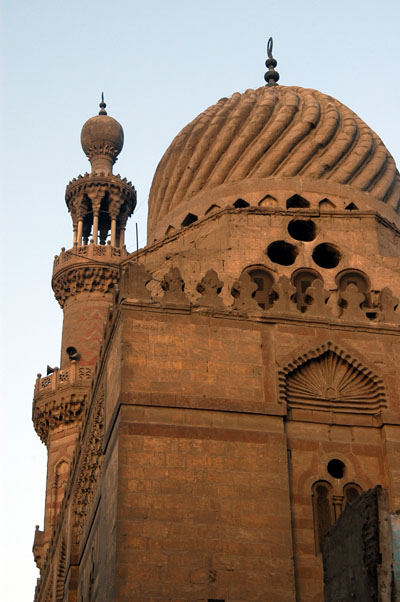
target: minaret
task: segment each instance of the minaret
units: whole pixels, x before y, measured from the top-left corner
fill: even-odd
[[[65,200],[73,221],[73,247],[66,251],[64,247],[54,261],[52,283],[55,296],[64,312],[60,368],[56,368],[44,378],[39,374],[35,386],[33,408],[33,420],[36,432],[48,448],[48,460],[44,531],[35,530],[34,554],[39,567],[43,558],[54,528],[63,496],[83,410],[87,401],[95,364],[115,286],[119,281],[121,260],[127,256],[124,238],[126,223],[136,206],[136,192],[131,183],[112,172],[114,164],[123,146],[124,136],[122,127],[116,120],[107,115],[103,94],[99,114],[86,122],[82,128],[81,139],[82,147],[91,164],[91,173],[74,179],[67,186]]]

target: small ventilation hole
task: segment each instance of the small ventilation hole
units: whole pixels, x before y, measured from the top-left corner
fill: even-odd
[[[199,217],[191,213],[188,213],[184,220],[182,221],[181,225],[184,227],[188,226],[197,221]]]
[[[298,208],[306,208],[310,207],[310,203],[305,199],[299,195],[296,194],[291,197],[287,200],[286,205],[287,209]]]
[[[352,211],[354,210],[358,210],[358,207],[352,202],[346,206],[345,209],[346,210]]]
[[[250,206],[250,204],[246,201],[244,199],[238,198],[233,205],[236,208],[244,208]]]

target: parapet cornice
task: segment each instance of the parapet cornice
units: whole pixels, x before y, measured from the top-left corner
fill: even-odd
[[[364,297],[354,284],[349,284],[344,291],[335,290],[331,291],[326,290],[322,281],[316,279],[306,291],[310,303],[303,312],[298,309],[295,298],[296,289],[287,276],[282,275],[272,286],[273,297],[270,308],[262,309],[253,296],[257,286],[245,271],[240,274],[230,290],[232,305],[225,305],[220,294],[224,284],[213,269],[209,270],[196,285],[197,299],[193,290],[188,291],[178,267],[171,267],[161,280],[153,278],[142,263],[135,262],[125,264],[117,295],[117,300],[158,311],[193,313],[204,312],[212,316],[253,321],[305,323],[328,325],[332,328],[352,329],[356,327],[358,331],[367,331],[391,333],[398,335],[400,324],[399,302],[388,287],[376,292],[371,307],[361,307]]]
[[[73,249],[68,250],[62,249],[60,255],[55,257],[53,267],[52,287],[56,298],[62,308],[70,297],[74,297],[82,292],[98,292],[104,295],[110,292],[119,281],[121,259],[126,258],[128,254],[125,248],[120,248],[109,245],[96,245],[92,243],[84,246],[75,245]]]

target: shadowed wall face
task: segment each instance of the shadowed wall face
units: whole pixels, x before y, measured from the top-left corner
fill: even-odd
[[[361,600],[365,602],[390,602],[394,599],[392,589],[392,536],[386,491],[379,486],[362,494],[352,503],[347,505],[344,511],[326,536],[323,547],[324,579],[325,584],[324,595],[325,602],[336,602],[350,600]]]

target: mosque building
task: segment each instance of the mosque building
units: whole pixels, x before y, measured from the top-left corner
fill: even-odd
[[[400,177],[393,159],[378,136],[351,110],[333,98],[315,90],[279,85],[270,41],[264,87],[223,98],[200,114],[177,135],[157,166],[149,196],[148,246],[129,254],[124,243],[125,226],[137,203],[134,185],[112,171],[123,144],[123,129],[100,102],[100,113],[83,124],[81,143],[92,170],[68,183],[65,199],[73,224],[72,246],[55,257],[52,280],[53,292],[64,313],[60,367],[35,381],[33,425],[48,451],[44,528],[35,532],[33,551],[40,573],[34,602],[188,601],[205,602],[320,602],[323,598],[322,544],[324,535],[346,506],[365,490],[380,485],[388,490],[390,508],[400,508],[400,309]]]

